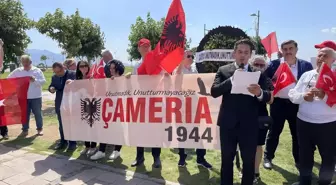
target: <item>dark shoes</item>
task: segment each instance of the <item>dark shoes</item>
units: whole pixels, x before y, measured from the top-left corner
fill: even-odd
[[[145,160],[144,158],[139,158],[141,159],[137,159],[134,161],[133,162],[131,165],[131,167],[134,167],[139,166],[143,164]]]
[[[161,168],[161,161],[159,157],[155,158],[154,157],[154,162],[152,166],[154,168]]]
[[[272,170],[273,166],[272,161],[268,159],[264,158],[264,162],[263,165],[265,169]]]
[[[185,167],[187,165],[186,161],[187,155],[186,154],[184,155],[180,155],[180,158],[178,164],[179,167]]]
[[[9,138],[8,134],[4,134],[6,135],[2,135],[2,137],[4,140],[8,140]]]
[[[141,159],[136,159],[131,165],[131,167],[134,167],[139,166],[143,164],[145,160],[144,158],[139,158]],[[161,166],[161,162],[160,158],[154,158],[154,162],[152,166],[154,167],[152,168],[160,168]]]
[[[199,166],[203,166],[203,167],[208,169],[212,169],[212,165],[210,164],[203,158],[204,159],[197,159],[197,163]]]
[[[59,150],[63,149],[67,147],[67,143],[65,143],[61,142],[57,144],[54,148],[55,150]]]

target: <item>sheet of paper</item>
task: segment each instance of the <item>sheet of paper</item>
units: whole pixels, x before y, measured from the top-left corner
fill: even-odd
[[[254,72],[248,72],[236,70],[232,78],[232,85],[231,94],[243,94],[247,95],[254,96],[254,95],[250,93],[247,89],[249,85],[254,84],[258,84],[261,72],[260,71]]]

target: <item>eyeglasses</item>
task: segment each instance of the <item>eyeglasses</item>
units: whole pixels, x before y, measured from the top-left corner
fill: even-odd
[[[79,68],[83,68],[88,67],[88,65],[80,65]]]
[[[254,63],[256,64],[252,64],[256,67],[262,68],[265,67],[265,64],[264,64]]]
[[[188,55],[187,58],[191,58],[194,59],[194,56],[192,55]]]

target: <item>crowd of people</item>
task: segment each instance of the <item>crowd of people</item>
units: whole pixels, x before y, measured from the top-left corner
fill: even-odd
[[[219,68],[210,91],[213,98],[223,97],[217,121],[220,130],[221,152],[221,185],[233,185],[233,162],[239,146],[239,152],[243,161],[242,176],[242,185],[257,184],[260,180],[260,174],[259,170],[262,160],[264,168],[271,170],[273,166],[273,161],[280,137],[287,120],[292,138],[292,153],[296,167],[299,172],[299,180],[298,185],[310,185],[312,181],[312,170],[314,162],[314,150],[318,149],[322,159],[318,184],[326,185],[331,183],[335,166],[336,146],[336,137],[332,134],[336,133],[336,106],[329,107],[326,103],[327,96],[324,91],[315,87],[319,72],[323,63],[331,67],[336,59],[336,44],[330,40],[314,46],[318,49],[316,68],[314,68],[310,62],[297,58],[298,43],[293,40],[284,41],[281,45],[281,52],[278,53],[279,59],[267,62],[264,56],[258,55],[251,56],[254,49],[253,42],[247,39],[236,41],[233,55],[235,62]],[[77,146],[77,141],[66,141],[64,137],[60,108],[65,85],[74,81],[92,78],[89,62],[67,59],[64,63],[56,62],[52,65],[53,75],[48,90],[52,93],[56,93],[55,108],[59,124],[60,142],[56,145],[55,150],[65,149],[69,150],[75,150]],[[37,136],[43,136],[43,120],[41,112],[42,106],[42,86],[46,81],[42,71],[32,65],[31,58],[27,55],[22,55],[21,60],[22,66],[10,73],[8,78],[29,76],[31,81],[28,92],[27,110],[28,116],[26,122],[22,124],[22,132],[20,136],[28,136],[30,113],[33,112],[36,123]],[[232,77],[236,70],[251,72],[260,71],[261,75],[258,83],[249,85],[248,90],[253,96],[238,94],[231,94],[231,90],[234,79]],[[104,71],[106,78],[114,79],[124,75],[127,79],[137,74],[138,65],[134,67],[133,72],[125,73],[125,67],[122,62],[113,58],[112,53],[108,50],[104,50],[101,55],[104,62]],[[271,80],[282,62],[287,62],[297,82],[281,90],[277,94],[273,95],[274,84]],[[106,143],[100,143],[98,148],[96,142],[86,141],[81,154],[87,156],[92,160],[98,160],[106,157]],[[193,64],[194,54],[190,51],[186,51],[182,62],[172,74],[198,74],[197,68]],[[196,149],[197,158],[196,163],[210,170],[213,166],[206,161],[206,149]],[[151,48],[151,44],[148,39],[144,38],[138,41],[138,50],[143,60]],[[144,164],[144,147],[137,147],[135,159],[131,166],[134,167]],[[160,156],[161,148],[152,148],[153,168],[161,168]],[[180,158],[177,165],[183,167],[187,166],[185,149],[179,148],[179,154]],[[122,145],[115,145],[112,154],[107,158],[114,160],[121,156]],[[4,125],[0,130],[3,137],[8,138],[8,128]],[[162,70],[160,74],[169,75],[166,71]],[[270,114],[266,107],[270,105]],[[265,151],[262,150],[265,144]]]

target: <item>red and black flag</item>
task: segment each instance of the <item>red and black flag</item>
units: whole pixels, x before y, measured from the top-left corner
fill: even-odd
[[[155,75],[161,73],[162,69],[169,73],[172,73],[174,69],[178,66],[183,59],[184,55],[185,43],[186,36],[185,35],[186,29],[185,14],[180,0],[173,0],[172,4],[171,4],[167,15],[165,21],[164,26],[161,37],[154,50],[148,53],[144,59],[141,65],[138,70],[138,74],[142,74]]]

